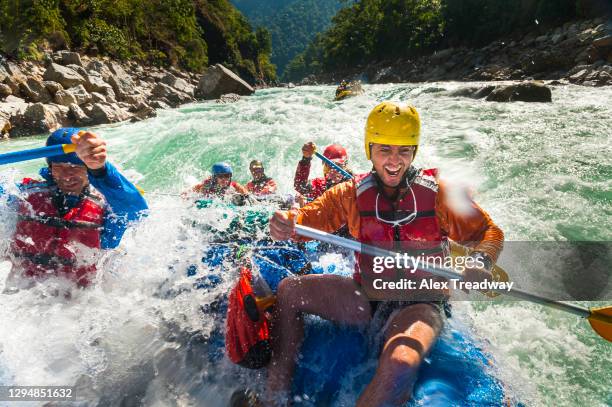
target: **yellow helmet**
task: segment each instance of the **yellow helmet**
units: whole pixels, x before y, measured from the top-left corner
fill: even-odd
[[[394,102],[386,101],[376,106],[370,113],[367,119],[365,130],[365,148],[367,160],[370,160],[370,143],[405,146],[406,145],[411,145],[415,146],[415,155],[418,148],[420,135],[420,119],[418,113],[414,107]]]

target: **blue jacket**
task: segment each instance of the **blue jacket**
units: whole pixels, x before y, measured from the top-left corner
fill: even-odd
[[[148,208],[146,201],[136,187],[129,181],[111,164],[107,161],[103,169],[95,171],[89,171],[89,183],[104,196],[107,205],[104,216],[103,229],[101,236],[101,248],[106,249],[112,249],[118,246],[125,231],[131,222],[136,221],[147,214]],[[46,166],[39,171],[40,175],[44,178],[48,185],[55,185],[49,170]],[[17,203],[18,197],[9,197],[9,202]],[[19,189],[26,189],[28,188],[18,184]],[[0,185],[0,195],[5,192]]]

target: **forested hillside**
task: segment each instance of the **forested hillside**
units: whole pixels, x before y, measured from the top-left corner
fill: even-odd
[[[55,50],[68,48],[92,55],[106,55],[119,59],[133,59],[157,65],[172,65],[198,72],[210,64],[222,63],[234,70],[251,82],[258,80],[268,81],[275,78],[275,68],[270,62],[270,34],[264,29],[254,32],[245,17],[226,0],[151,0],[144,2],[137,0],[5,0],[0,3],[0,48],[2,52],[16,58],[41,59],[45,49]]]
[[[314,38],[316,34],[325,30],[330,26],[332,18],[343,5],[342,0],[231,0],[236,6],[249,20],[255,26],[264,26],[270,31],[272,42],[272,53],[271,60],[277,67],[280,76],[286,66],[296,55],[305,50],[307,46]],[[344,2],[345,6],[351,2]]]
[[[504,0],[359,0],[337,12],[330,28],[317,36],[304,52],[294,58],[286,69],[285,76],[292,80],[297,80],[311,73],[329,72],[356,65],[408,57],[416,57],[442,48],[462,46],[473,47],[480,46],[504,35],[539,26],[544,28],[560,24],[581,16],[586,8],[599,7],[605,11],[605,3],[594,0],[526,0],[511,2]]]

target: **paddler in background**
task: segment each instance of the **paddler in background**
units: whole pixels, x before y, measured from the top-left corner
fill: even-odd
[[[268,195],[276,193],[277,187],[276,182],[270,177],[265,174],[265,170],[263,164],[260,160],[254,160],[250,162],[249,169],[253,179],[246,184],[246,189],[251,193],[257,196],[261,196]]]
[[[349,82],[345,80],[342,80],[335,92],[335,96],[337,99],[342,92],[346,91],[349,84]]]
[[[191,190],[192,192],[197,194],[201,197],[211,198],[214,197],[221,197],[231,192],[243,195],[249,194],[246,188],[240,184],[232,180],[233,171],[231,166],[225,162],[216,162],[211,168],[211,176],[207,178],[200,183],[194,186]]]
[[[370,172],[331,188],[320,197],[302,208],[276,212],[269,223],[272,239],[283,240],[295,238],[295,222],[331,233],[347,223],[351,235],[360,242],[405,252],[426,252],[429,260],[448,257],[447,239],[473,243],[472,262],[483,266],[464,269],[464,281],[492,280],[491,269],[503,246],[503,233],[485,212],[466,194],[461,210],[457,209],[450,200],[447,185],[439,180],[436,169],[418,169],[412,165],[419,144],[420,121],[416,108],[392,102],[383,102],[374,108],[368,116],[365,131],[365,153],[374,166]],[[381,274],[374,273],[375,258],[361,254],[353,278],[335,275],[308,275],[284,279],[278,286],[273,331],[273,353],[268,372],[268,385],[265,405],[283,405],[287,402],[298,353],[303,337],[303,314],[312,314],[339,323],[367,326],[374,321],[382,321],[384,341],[375,376],[358,399],[357,406],[401,406],[409,400],[419,367],[434,344],[443,326],[443,314],[448,313],[448,290],[409,290],[377,291],[374,281],[378,276],[392,280],[398,272],[416,282],[435,278],[423,271],[389,268]],[[386,299],[399,294],[401,299]]]
[[[43,279],[52,276],[66,277],[81,287],[89,286],[97,271],[96,262],[102,249],[112,249],[118,246],[127,227],[146,213],[148,206],[138,189],[130,182],[108,161],[105,141],[94,133],[74,128],[61,128],[50,135],[46,142],[47,146],[66,144],[76,144],[76,152],[46,159],[49,166],[39,170],[43,180],[25,178],[18,186],[20,194],[9,198],[18,215],[16,227],[9,251],[9,257],[13,264],[8,283],[19,283],[17,276],[21,275],[35,279]],[[31,286],[32,280],[21,280]]]
[[[297,192],[303,195],[309,200],[313,200],[319,197],[327,190],[337,184],[345,181],[343,175],[330,167],[326,164],[323,164],[324,177],[320,177],[309,180],[312,157],[317,149],[316,144],[312,142],[308,142],[303,145],[302,150],[303,157],[298,163],[294,179],[294,187]],[[337,144],[333,144],[325,148],[323,155],[334,163],[351,173],[348,167],[348,156],[345,148]]]

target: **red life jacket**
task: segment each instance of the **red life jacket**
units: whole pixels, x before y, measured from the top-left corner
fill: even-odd
[[[213,177],[208,177],[200,184],[195,187],[195,191],[205,197],[218,197],[222,196],[228,192],[229,188],[233,188],[236,192],[236,185],[237,185],[235,181],[231,181],[229,186],[223,189],[219,189],[216,183],[214,182]]]
[[[271,356],[270,331],[270,323],[266,314],[258,309],[256,298],[251,285],[252,281],[252,274],[249,268],[242,266],[239,280],[229,294],[229,302],[226,323],[226,330],[225,343],[226,351],[231,361],[244,367],[255,369],[262,368],[269,363]]]
[[[253,181],[249,181],[246,185],[247,190],[252,193],[258,195],[265,195],[272,194],[271,188],[275,187],[276,185],[275,181],[271,177],[267,177],[257,182]]]
[[[101,233],[104,214],[102,198],[89,193],[73,208],[61,217],[54,202],[53,197],[57,187],[26,179],[22,182],[26,187],[27,196],[19,204],[17,225],[11,248],[16,260],[24,275],[31,277],[40,277],[48,275],[62,275],[73,280],[81,287],[89,285],[93,276],[96,272],[95,260],[101,246]]]
[[[423,259],[431,262],[437,259],[439,265],[443,263],[447,253],[447,237],[441,229],[436,216],[436,200],[438,188],[437,169],[418,170],[410,186],[414,195],[408,190],[399,201],[392,202],[380,191],[374,175],[370,173],[356,178],[357,205],[360,216],[359,242],[406,254],[410,256],[419,256]],[[433,278],[432,275],[417,268],[412,274],[411,269],[386,268],[382,273],[373,273],[374,261],[372,257],[359,254],[354,277],[360,284],[365,277],[369,279],[380,278],[388,281],[406,278],[419,282],[424,278]],[[415,203],[417,212],[414,220],[396,225],[379,220],[376,215],[376,210],[381,219],[400,221],[415,212]]]

